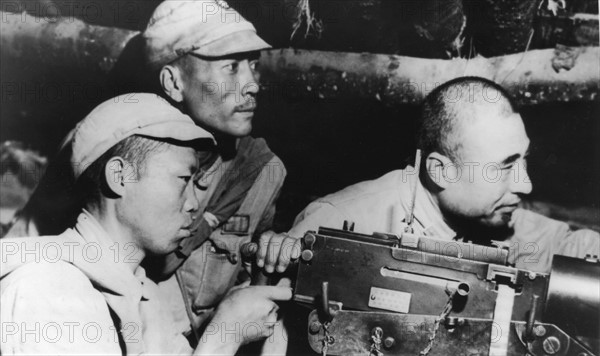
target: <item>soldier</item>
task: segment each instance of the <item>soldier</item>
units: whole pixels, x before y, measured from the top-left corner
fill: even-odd
[[[57,236],[51,236],[2,239],[1,298],[2,354],[28,354],[77,355],[88,354],[121,355],[158,354],[233,355],[241,344],[270,336],[277,317],[277,306],[273,301],[291,299],[290,288],[267,286],[241,286],[226,295],[212,317],[213,329],[194,350],[175,326],[173,318],[156,284],[147,278],[140,264],[147,256],[169,254],[190,237],[199,206],[199,200],[204,194],[201,177],[214,154],[213,136],[157,95],[137,93],[134,104],[123,96],[110,99],[93,110],[74,130],[69,143],[72,148],[70,160],[76,183],[84,204],[74,227]],[[250,333],[240,325],[256,325]]]
[[[207,176],[208,196],[199,208],[199,227],[194,237],[183,242],[179,249],[168,257],[157,273],[158,279],[167,279],[160,286],[172,293],[173,313],[180,315],[183,333],[191,326],[197,337],[213,308],[234,284],[242,266],[239,254],[240,245],[261,234],[257,265],[264,268],[265,255],[276,256],[265,268],[270,273],[279,262],[278,271],[283,271],[289,260],[299,256],[299,245],[297,240],[265,231],[271,227],[275,209],[275,201],[286,173],[283,163],[269,149],[264,140],[250,137],[259,89],[257,66],[261,50],[271,47],[257,35],[254,27],[224,1],[203,0],[198,1],[164,1],[154,12],[143,34],[146,58],[160,85],[161,94],[194,120],[197,124],[214,134],[218,144],[219,156]]]
[[[510,262],[523,269],[549,273],[553,254],[583,257],[588,253],[598,255],[600,239],[598,232],[587,230],[571,231],[568,225],[520,208],[521,198],[531,192],[532,185],[527,173],[527,156],[530,144],[522,119],[508,93],[497,84],[483,78],[463,77],[445,83],[430,93],[424,101],[417,139],[423,157],[419,173],[412,167],[391,172],[376,180],[359,183],[311,203],[296,219],[295,225],[289,233],[293,236],[301,236],[308,230],[314,230],[321,226],[341,228],[344,219],[355,222],[356,231],[365,233],[384,232],[400,233],[407,222],[407,214],[413,209],[412,200],[416,189],[413,227],[418,233],[447,240],[469,240],[479,243],[488,243],[490,239],[503,241],[510,249]]]

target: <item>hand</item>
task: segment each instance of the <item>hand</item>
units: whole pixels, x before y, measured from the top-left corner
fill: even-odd
[[[263,268],[265,272],[270,273],[276,271],[280,273],[284,272],[287,268],[290,262],[300,257],[301,251],[301,243],[300,239],[294,238],[286,234],[278,234],[272,231],[267,231],[260,236],[258,247],[258,251],[256,254],[256,263],[259,268]]]
[[[207,330],[211,329],[215,335],[214,330],[219,329],[220,339],[228,344],[240,345],[265,338],[271,336],[277,321],[277,312],[279,308],[275,301],[282,301],[291,300],[292,292],[289,287],[273,286],[250,286],[246,283],[231,289],[217,308]],[[234,336],[236,340],[228,340]]]

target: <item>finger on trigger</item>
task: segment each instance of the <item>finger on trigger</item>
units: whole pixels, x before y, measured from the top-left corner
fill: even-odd
[[[261,286],[255,288],[260,288],[262,295],[274,301],[286,301],[292,299],[292,292],[291,288],[274,286]]]
[[[292,288],[291,287],[292,283],[290,278],[284,277],[285,278],[281,278],[277,283],[277,286],[282,287]]]

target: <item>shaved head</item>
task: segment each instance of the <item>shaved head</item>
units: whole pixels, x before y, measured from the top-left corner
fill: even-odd
[[[476,77],[462,77],[447,82],[433,90],[426,98],[423,104],[417,135],[418,146],[423,152],[424,157],[433,152],[441,153],[455,161],[460,160],[460,153],[462,138],[462,128],[477,119],[484,120],[489,117],[507,117],[518,111],[509,95],[501,86],[487,79]],[[487,115],[492,113],[501,115]]]
[[[522,196],[530,193],[532,188],[527,172],[527,158],[530,142],[522,119],[507,92],[500,86],[486,79],[474,77],[465,77],[455,79],[438,87],[427,96],[423,105],[418,134],[418,143],[423,152],[423,163],[420,177],[439,205],[446,221],[456,229],[469,229],[475,226],[508,229],[513,213],[517,208]]]

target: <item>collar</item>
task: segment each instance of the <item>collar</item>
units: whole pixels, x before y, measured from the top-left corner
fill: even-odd
[[[416,224],[415,228],[427,236],[445,240],[451,240],[456,238],[457,234],[445,221],[438,205],[429,191],[424,187],[419,178],[419,174],[409,174],[415,169],[411,166],[407,166],[405,170],[406,174],[400,175],[407,178],[406,182],[398,182],[399,186],[407,187],[407,189],[403,189],[399,197],[399,204],[408,212],[410,208],[410,203],[412,199],[413,189],[416,189],[416,194],[414,212],[414,219]]]
[[[133,274],[129,265],[128,258],[129,251],[134,247],[127,244],[123,246],[112,239],[92,214],[84,209],[77,218],[77,222],[73,230],[85,242],[79,246],[75,246],[75,252],[73,263],[84,272],[93,283],[111,291],[118,295],[130,297],[134,300],[150,299],[150,292],[147,285],[148,280],[144,269],[139,265]]]

